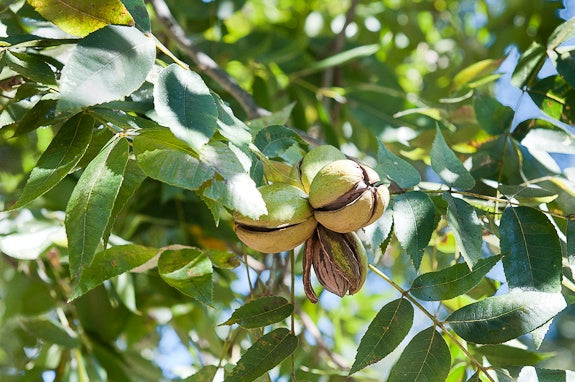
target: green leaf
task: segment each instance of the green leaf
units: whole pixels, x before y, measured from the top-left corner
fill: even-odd
[[[495,344],[505,342],[530,332],[543,325],[566,307],[565,298],[559,293],[551,293],[515,290],[506,295],[494,296],[466,306],[452,313],[446,320],[458,335],[469,342],[484,344]]]
[[[482,234],[482,224],[474,208],[462,199],[454,198],[449,193],[445,193],[441,196],[448,202],[447,216],[447,220],[453,232],[458,248],[471,270],[481,258]]]
[[[275,323],[279,322],[290,316],[293,312],[294,308],[293,304],[288,302],[284,297],[268,296],[250,301],[234,311],[230,319],[219,325],[229,325],[238,324],[247,329],[263,327]]]
[[[16,137],[24,135],[40,127],[54,124],[55,113],[57,101],[50,99],[45,99],[39,101],[21,118],[13,125],[14,131],[13,137]]]
[[[402,189],[408,189],[415,186],[421,181],[421,177],[419,173],[411,164],[389,151],[383,143],[379,142],[379,147],[377,157],[377,163],[375,170],[380,174],[381,178],[387,177],[397,183]]]
[[[562,43],[574,37],[575,37],[575,18],[570,18],[572,19],[566,21],[558,26],[551,34],[548,39],[547,44],[547,49],[553,50]]]
[[[574,72],[575,68],[575,52],[572,50],[558,52],[558,56],[553,60],[555,64],[557,71],[566,82],[571,86],[575,86],[575,76]]]
[[[40,55],[23,53],[12,52],[8,51],[4,56],[5,62],[8,67],[22,76],[36,82],[49,85],[56,85],[56,79],[54,71],[52,69]]]
[[[58,104],[58,111],[76,111],[85,107],[120,99],[130,94],[141,86],[152,67],[155,59],[155,44],[153,39],[145,35],[135,28],[119,26],[108,26],[87,36],[78,43],[68,62],[64,67],[61,78],[61,98]]]
[[[575,154],[575,137],[563,130],[558,129],[540,128],[533,128],[528,131],[526,136],[522,139],[521,144],[526,147],[551,153]]]
[[[450,148],[445,141],[439,128],[437,128],[436,136],[430,153],[431,161],[431,167],[448,186],[467,190],[472,189],[475,185],[475,180]]]
[[[208,365],[203,367],[196,373],[189,377],[183,380],[185,382],[213,382],[215,376],[218,369],[218,367],[214,365]]]
[[[165,250],[160,256],[158,263],[158,270],[160,275],[165,282],[171,286],[177,289],[182,293],[195,299],[207,305],[211,305],[213,292],[212,279],[213,268],[210,259],[200,250],[196,248],[186,248],[175,250]]]
[[[553,356],[553,353],[539,353],[507,345],[483,345],[485,346],[476,347],[474,351],[486,357],[490,364],[495,367],[524,366],[529,366],[537,364],[537,363]]]
[[[47,20],[51,21],[64,31],[77,36],[85,36],[109,24],[115,24],[134,25],[134,21],[129,13],[120,0],[27,0],[35,9],[39,13]]]
[[[112,247],[96,254],[90,266],[85,268],[69,300],[70,302],[91,290],[110,278],[117,276],[133,269],[145,263],[158,253],[158,249],[131,244]]]
[[[204,252],[210,259],[213,265],[213,266],[224,269],[234,269],[238,267],[241,263],[237,255],[231,252],[209,249]]]
[[[330,67],[339,66],[343,65],[358,58],[370,56],[378,52],[381,47],[379,44],[373,44],[356,47],[339,53],[307,66],[301,71],[291,74],[292,77],[301,77],[306,76]]]
[[[570,382],[575,380],[575,372],[568,370],[557,370],[536,368],[529,366],[523,368],[520,373],[517,379],[517,382]]]
[[[176,64],[171,64],[160,72],[157,82],[154,88],[154,102],[157,115],[157,121],[171,130],[176,137],[189,145],[195,152],[199,152],[202,147],[209,141],[217,129],[218,109],[215,101],[206,85],[197,73],[184,69]]]
[[[252,137],[248,127],[240,120],[235,116],[231,108],[214,92],[210,92],[216,104],[217,110],[217,121],[218,131],[233,144],[247,152],[249,146],[252,141]]]
[[[68,348],[74,348],[80,345],[79,339],[75,336],[73,336],[62,327],[47,319],[36,317],[32,318],[22,318],[18,320],[19,324],[32,336],[43,341],[52,344],[56,344]]]
[[[73,277],[79,277],[85,267],[90,265],[108,224],[116,198],[123,180],[124,169],[127,163],[129,146],[125,139],[114,137],[85,169],[70,197],[66,210],[65,226],[68,239],[68,248],[70,260],[70,269]]]
[[[387,382],[404,382],[417,381],[440,382],[445,381],[450,369],[451,361],[451,357],[448,346],[442,336],[436,331],[434,327],[430,327],[415,335],[409,343],[392,369]]]
[[[562,264],[562,254],[561,245],[555,228],[545,215],[540,211],[527,207],[506,208],[501,218],[499,231],[501,251],[506,254],[503,263],[505,274],[510,288],[529,288],[544,292],[561,292]]]
[[[261,337],[245,352],[231,373],[224,381],[227,382],[249,382],[254,380],[280,363],[296,350],[298,343],[297,337],[285,328],[279,328]]]
[[[422,300],[433,301],[447,300],[461,295],[469,291],[479,284],[483,278],[490,270],[501,258],[501,256],[492,256],[485,259],[480,259],[471,271],[466,263],[459,263],[439,271],[426,273],[419,276],[415,279],[410,289],[410,293],[415,297]]]
[[[296,103],[291,103],[280,110],[271,114],[252,120],[248,122],[249,127],[253,135],[255,135],[262,129],[268,126],[277,125],[286,125],[289,119],[293,109]]]
[[[456,89],[460,89],[465,85],[481,77],[491,74],[498,68],[501,63],[501,60],[486,59],[475,63],[465,68],[455,75],[453,79],[453,87]]]
[[[233,151],[232,146],[228,146],[221,142],[212,142],[202,148],[200,155],[200,160],[206,165],[212,168],[223,177],[223,181],[214,181],[210,187],[205,190],[204,195],[213,200],[221,200],[223,205],[248,217],[255,219],[268,212],[260,192],[257,189],[256,185],[247,172],[250,163],[246,163],[247,157],[242,157],[238,151]]]
[[[269,158],[280,157],[291,147],[302,140],[296,132],[283,126],[275,125],[264,128],[259,131],[254,140],[254,144],[259,148],[261,152]]]
[[[77,164],[84,154],[91,139],[94,122],[91,117],[84,115],[77,115],[69,120],[61,126],[58,132],[33,169],[21,195],[17,202],[10,208],[13,209],[23,206],[42,195],[60,182]]]
[[[547,56],[546,47],[534,41],[531,45],[522,55],[512,75],[511,84],[521,89],[526,85],[529,86],[531,82],[536,76],[540,70]]]
[[[144,0],[121,0],[133,18],[135,25],[143,31],[147,33],[151,31],[150,19],[145,5]]]
[[[402,298],[386,304],[378,313],[370,324],[359,345],[354,363],[348,375],[350,375],[382,359],[392,352],[404,339],[412,326],[414,313],[412,304]]]
[[[147,176],[165,183],[190,190],[196,190],[205,182],[214,176],[214,170],[203,163],[197,158],[195,153],[183,142],[175,137],[168,129],[143,130],[142,133],[134,138],[133,147],[138,163]]]
[[[567,257],[571,268],[574,273],[575,271],[575,220],[569,219],[567,222],[566,230],[567,252]]]
[[[422,192],[418,191],[414,191],[399,195],[394,198],[393,210],[394,230],[397,238],[404,249],[411,258],[416,269],[419,269],[424,250],[428,244],[434,229],[435,207],[429,196]]]
[[[389,207],[385,209],[385,210],[382,216],[369,226],[364,228],[365,233],[371,246],[371,250],[375,253],[375,252],[390,236],[392,230],[393,224],[393,209]]]
[[[514,112],[512,108],[503,105],[490,95],[483,93],[477,93],[473,101],[473,105],[477,120],[481,128],[491,135],[497,135],[502,134],[509,128],[514,117]]]

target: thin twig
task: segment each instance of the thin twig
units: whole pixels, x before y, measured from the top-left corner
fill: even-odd
[[[271,114],[270,112],[258,106],[252,96],[242,88],[239,85],[227,72],[220,68],[218,64],[209,56],[197,48],[193,41],[187,37],[186,33],[173,16],[169,8],[164,0],[150,0],[156,15],[165,28],[170,37],[176,42],[182,51],[191,58],[200,69],[216,82],[237,100],[246,113],[249,119],[256,118]]]

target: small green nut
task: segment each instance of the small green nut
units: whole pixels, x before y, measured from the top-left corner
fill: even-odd
[[[258,188],[266,204],[268,213],[261,216],[257,220],[246,217],[238,213],[234,214],[235,225],[234,230],[241,241],[252,249],[266,253],[277,253],[292,249],[306,241],[313,233],[317,224],[306,194],[299,188],[292,185],[279,183],[265,185]]]
[[[300,180],[304,191],[309,192],[311,183],[316,175],[321,169],[323,167],[329,163],[337,160],[346,159],[345,154],[333,146],[329,145],[322,145],[314,148],[307,153],[298,164],[295,165],[293,171],[297,172],[297,176]]]
[[[381,217],[390,200],[389,192],[386,186],[381,183],[378,174],[372,169],[351,160],[344,159],[332,162],[324,166],[316,175],[310,187],[309,196],[310,203],[315,210],[314,215],[318,223],[333,231],[341,233],[352,232],[371,224]]]
[[[330,292],[342,297],[348,294],[352,295],[358,292],[365,282],[368,266],[366,250],[358,237],[354,232],[344,233],[337,233],[329,230],[319,224],[313,236],[306,241],[303,263],[304,269],[304,290],[309,300],[313,303],[317,303],[318,299],[316,294],[312,287],[310,275],[312,266],[321,285]]]

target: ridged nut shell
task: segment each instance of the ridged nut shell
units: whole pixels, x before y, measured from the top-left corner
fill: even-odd
[[[345,155],[339,150],[333,146],[329,145],[321,145],[310,150],[303,158],[298,167],[302,186],[305,191],[309,192],[312,181],[320,170],[326,165],[333,161],[345,159]]]
[[[309,195],[309,202],[314,209],[319,209],[332,203],[355,188],[364,181],[364,173],[359,164],[351,160],[344,159],[332,162],[326,165],[318,172],[310,186]]]
[[[318,223],[312,216],[306,220],[298,224],[268,231],[255,230],[248,226],[235,224],[235,231],[239,239],[250,248],[265,253],[276,253],[290,250],[301,244],[309,238],[313,233]]]

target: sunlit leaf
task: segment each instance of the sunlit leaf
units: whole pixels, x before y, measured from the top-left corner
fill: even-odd
[[[433,326],[422,331],[414,336],[402,353],[399,359],[392,369],[387,382],[404,382],[417,381],[444,382],[449,372],[451,363],[451,357],[448,346],[442,336],[436,331]]]
[[[255,328],[262,327],[279,322],[290,316],[293,312],[294,308],[293,304],[289,302],[283,297],[267,296],[250,301],[234,311],[231,318],[220,325],[231,325],[236,323],[245,328]]]
[[[425,273],[417,277],[413,282],[410,291],[416,298],[429,301],[437,301],[450,299],[466,293],[477,285],[489,271],[501,258],[501,256],[492,256],[485,259],[480,259],[475,265],[471,272],[467,264],[461,263],[451,266],[436,272]]]
[[[85,267],[90,265],[108,224],[116,198],[123,180],[124,171],[128,158],[128,143],[125,139],[114,138],[94,159],[84,171],[72,193],[66,209],[66,218],[65,223],[68,240],[68,246],[70,261],[70,269],[73,277],[79,277]]]
[[[134,21],[126,8],[120,0],[27,0],[43,17],[57,25],[60,28],[68,33],[80,36],[84,36],[109,24],[117,24],[134,25]]]
[[[555,370],[549,369],[535,368],[531,366],[523,368],[520,373],[517,379],[517,382],[570,382],[575,381],[575,372],[570,370]]]
[[[133,145],[138,163],[144,172],[150,177],[168,184],[191,190],[196,190],[205,182],[213,177],[214,173],[213,169],[200,162],[195,153],[182,141],[174,137],[172,133],[167,129],[155,129],[153,130],[145,130],[139,135],[135,137]]]
[[[248,382],[254,380],[277,365],[296,350],[298,343],[298,338],[286,328],[278,328],[260,338],[244,353],[231,373],[224,381],[227,382]]]
[[[158,249],[131,244],[112,247],[96,254],[90,266],[85,268],[69,300],[74,300],[107,280],[137,267],[145,263],[158,253]]]
[[[569,219],[567,222],[566,232],[567,248],[567,255],[569,263],[573,271],[575,271],[575,220]]]
[[[529,288],[544,292],[559,292],[561,288],[562,266],[562,251],[558,236],[554,227],[544,214],[534,209],[527,207],[506,208],[502,216],[499,229],[502,253],[506,254],[503,263],[506,277],[510,288]]]
[[[379,142],[379,146],[377,160],[377,164],[375,168],[382,178],[387,177],[397,183],[402,188],[407,189],[415,186],[421,181],[421,177],[418,171],[406,161],[389,151],[383,143]]]
[[[36,82],[49,85],[56,85],[56,79],[54,71],[52,69],[40,55],[12,52],[8,51],[4,56],[4,59],[7,66],[24,77]]]
[[[238,147],[247,150],[249,145],[252,141],[252,137],[247,126],[235,116],[231,108],[227,105],[224,102],[215,92],[210,92],[215,102],[217,109],[217,124],[219,132],[232,143]]]
[[[466,341],[483,344],[493,344],[502,343],[530,332],[543,325],[566,307],[565,298],[559,293],[549,293],[516,290],[506,295],[494,296],[466,306],[452,313],[446,320],[454,331]]]
[[[475,186],[475,180],[450,148],[445,141],[441,132],[438,127],[435,139],[433,143],[430,155],[431,159],[431,165],[433,169],[448,186],[458,188],[465,190],[469,190]]]
[[[515,87],[521,88],[526,85],[530,86],[530,83],[536,76],[540,70],[547,56],[545,47],[537,42],[534,41],[531,45],[522,55],[512,75],[511,82]]]
[[[12,209],[20,207],[39,197],[59,183],[77,164],[85,152],[91,139],[94,122],[91,117],[84,115],[77,115],[66,122],[60,129],[46,150],[42,155],[33,169],[21,195],[17,202],[11,207]]]
[[[487,75],[492,73],[500,66],[501,60],[486,59],[475,63],[465,68],[455,75],[453,79],[453,87],[457,89],[462,87],[470,82]]]
[[[120,99],[128,95],[140,87],[151,69],[155,59],[155,44],[153,39],[134,28],[119,26],[108,26],[87,36],[78,43],[69,60],[62,71],[60,92],[61,98],[58,104],[58,111],[76,111],[85,107]]]
[[[210,259],[213,265],[213,266],[224,269],[233,269],[238,267],[241,263],[239,259],[237,254],[231,252],[209,249],[204,252]]]
[[[531,128],[521,142],[522,145],[535,150],[542,150],[546,152],[552,153],[575,154],[575,138],[567,132],[559,129],[539,128]]]
[[[402,298],[391,302],[385,305],[371,322],[359,345],[354,363],[349,373],[350,375],[382,359],[392,352],[402,341],[408,333],[412,325],[414,312],[411,303]]]
[[[394,230],[397,237],[403,248],[411,258],[416,269],[418,269],[422,259],[424,250],[428,244],[434,229],[435,206],[429,197],[425,193],[418,191],[414,191],[396,196],[393,200],[393,212]]]
[[[163,280],[171,286],[177,289],[184,294],[193,298],[207,305],[211,305],[213,293],[212,278],[213,269],[210,259],[201,250],[194,248],[183,248],[185,249],[169,250],[162,252],[158,261],[158,270]]]
[[[552,50],[562,43],[574,37],[575,37],[575,18],[570,18],[572,19],[566,21],[558,26],[551,34],[548,39],[547,44],[547,48]]]
[[[218,109],[208,87],[197,73],[184,69],[176,64],[172,64],[161,71],[154,89],[154,103],[158,122],[169,128],[176,137],[184,142],[197,152],[206,144],[216,131],[217,127]]]

